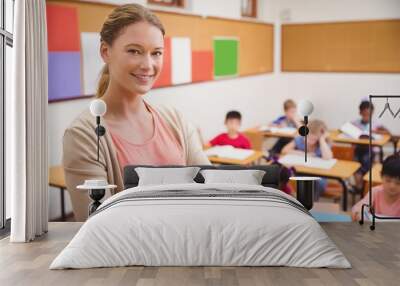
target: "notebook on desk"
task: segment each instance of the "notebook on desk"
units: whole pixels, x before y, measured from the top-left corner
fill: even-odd
[[[258,130],[263,131],[268,131],[272,133],[280,133],[284,134],[293,135],[297,132],[297,129],[292,127],[276,127],[262,126],[258,128],[260,129]]]
[[[214,156],[224,158],[230,159],[243,160],[254,154],[254,150],[245,149],[235,148],[234,147],[229,145],[224,145],[226,146],[215,146],[205,150],[206,155],[210,157],[210,156]]]
[[[291,154],[289,154],[284,156],[279,159],[279,163],[280,163],[284,165],[294,166],[295,165],[308,167],[322,169],[330,169],[336,164],[337,160],[335,159],[331,159],[327,160],[315,157],[308,156],[307,161],[306,163],[303,155]]]
[[[340,130],[342,133],[338,135],[338,137],[344,139],[348,138],[355,139],[359,139],[363,137],[364,137],[368,138],[369,134],[363,131],[353,124],[349,122],[346,122],[340,129]],[[372,135],[372,139],[374,140],[378,140],[382,139],[382,135],[374,133]]]
[[[343,139],[368,139],[369,137],[370,136],[366,134],[362,134],[360,137],[356,138],[348,135],[344,133],[340,133],[338,136],[338,138]],[[375,140],[381,140],[383,138],[382,135],[373,133],[375,134],[372,134],[372,139]]]

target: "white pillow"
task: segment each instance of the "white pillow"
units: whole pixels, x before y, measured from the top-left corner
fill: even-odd
[[[139,178],[138,186],[153,185],[174,184],[189,183],[195,183],[194,179],[200,169],[199,167],[189,167],[167,168],[169,167],[161,168],[154,168],[138,167],[134,169],[137,173]]]
[[[200,171],[205,180],[205,183],[231,183],[244,184],[257,185],[261,185],[264,176],[266,172],[262,170],[215,170],[209,169]]]

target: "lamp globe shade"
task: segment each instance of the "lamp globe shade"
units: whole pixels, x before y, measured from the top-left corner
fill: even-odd
[[[106,113],[107,107],[106,103],[102,100],[100,99],[96,99],[92,101],[90,105],[90,111],[93,116],[102,116]]]
[[[310,101],[306,100],[301,100],[298,106],[298,112],[301,116],[306,117],[304,116],[309,116],[313,111],[314,107],[312,103]]]

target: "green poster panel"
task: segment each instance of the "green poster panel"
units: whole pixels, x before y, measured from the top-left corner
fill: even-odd
[[[238,40],[230,38],[216,38],[213,43],[214,51],[214,76],[217,77],[230,76],[234,76],[238,74]]]

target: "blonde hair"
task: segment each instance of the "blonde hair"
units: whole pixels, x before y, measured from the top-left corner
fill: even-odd
[[[108,16],[103,24],[100,34],[101,38],[101,41],[106,43],[111,46],[115,40],[120,34],[123,29],[129,25],[140,22],[146,22],[153,25],[158,28],[159,28],[164,37],[165,34],[165,30],[161,22],[158,17],[149,10],[141,5],[137,4],[127,4],[115,8]],[[101,71],[96,96],[98,98],[103,96],[108,87],[110,77],[109,74],[109,69],[107,65],[105,65]]]
[[[284,111],[286,111],[290,109],[291,108],[296,108],[297,106],[295,102],[293,100],[289,99],[285,101],[283,107],[284,107]]]
[[[311,120],[308,125],[309,131],[310,133],[315,135],[320,136],[324,133],[322,132],[328,131],[327,125],[321,120],[315,119],[316,120]]]

